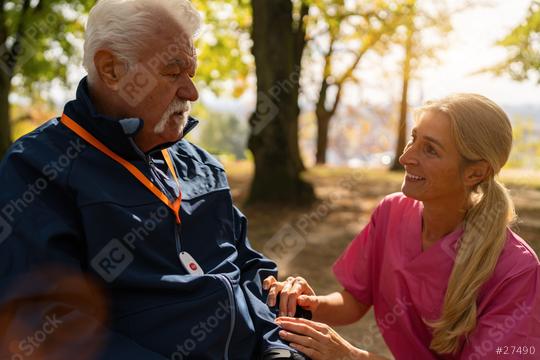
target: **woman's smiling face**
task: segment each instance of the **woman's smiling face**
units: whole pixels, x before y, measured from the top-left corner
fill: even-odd
[[[437,111],[426,111],[421,114],[412,131],[412,136],[399,160],[406,170],[404,181],[402,185],[402,192],[407,196],[422,201],[449,201],[453,202],[466,198],[466,187],[463,180],[462,160],[452,135],[450,120],[445,114]]]

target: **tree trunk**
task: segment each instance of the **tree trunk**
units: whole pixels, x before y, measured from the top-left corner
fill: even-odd
[[[400,116],[398,128],[398,138],[395,153],[394,161],[390,169],[392,171],[400,171],[404,170],[403,166],[399,163],[399,158],[405,149],[407,136],[407,126],[408,104],[408,96],[409,82],[411,74],[411,63],[413,47],[413,42],[414,30],[411,25],[408,30],[405,46],[405,57],[403,67],[403,72],[402,95],[400,109]]]
[[[5,24],[5,16],[2,3],[2,9],[0,9],[0,53],[3,54],[0,60],[1,64],[0,65],[0,159],[3,157],[8,148],[11,144],[11,127],[10,120],[9,97],[11,89],[11,81],[13,65],[13,58],[6,44],[7,36],[7,30]]]
[[[317,143],[316,162],[318,165],[322,165],[326,164],[326,155],[328,146],[329,128],[330,123],[336,112],[338,106],[339,106],[341,98],[343,86],[342,84],[336,85],[338,89],[334,99],[333,104],[330,110],[326,109],[328,81],[325,79],[321,88],[316,108],[317,128]]]
[[[253,154],[255,162],[255,172],[248,203],[265,203],[274,202],[282,204],[286,203],[298,205],[310,203],[315,199],[313,187],[301,179],[301,173],[304,168],[300,155],[298,140],[298,118],[300,111],[298,104],[301,54],[305,45],[302,24],[296,27],[293,18],[293,7],[290,0],[252,0],[253,18],[252,38],[254,43],[252,52],[255,58],[257,81],[257,108],[250,120],[251,131],[248,146]]]
[[[317,145],[316,160],[316,164],[321,165],[326,164],[326,156],[328,144],[329,125],[331,118],[330,114],[326,111],[323,113],[317,113]]]
[[[0,159],[3,157],[8,148],[11,144],[11,127],[10,123],[9,102],[10,85],[10,81],[7,75],[2,72],[0,75]]]
[[[26,16],[30,8],[31,0],[25,0],[22,6],[14,38],[14,42],[9,48],[7,43],[8,35],[8,31],[4,7],[4,1],[0,2],[0,55],[1,53],[0,64],[0,160],[11,144],[11,134],[10,111],[9,97],[11,90],[11,79],[13,78],[18,58],[20,54],[22,44],[21,42],[24,33]],[[41,3],[39,0],[35,6],[38,7]]]

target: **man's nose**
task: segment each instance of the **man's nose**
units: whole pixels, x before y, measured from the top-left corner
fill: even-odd
[[[181,100],[185,100],[193,102],[198,100],[199,96],[198,91],[194,83],[191,78],[186,78],[179,87],[177,91],[177,95]]]

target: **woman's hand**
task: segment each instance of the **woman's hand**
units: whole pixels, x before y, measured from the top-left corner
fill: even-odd
[[[297,304],[306,309],[314,313],[319,304],[319,300],[312,288],[304,278],[300,277],[290,277],[282,282],[277,281],[273,276],[268,276],[263,283],[263,288],[269,291],[267,302],[268,306],[272,307],[276,305],[276,301],[277,295],[281,293],[280,297],[279,312],[279,316],[288,316],[293,317],[295,314]]]
[[[329,326],[325,324],[303,319],[299,319],[288,317],[281,317],[276,319],[276,323],[282,328],[279,333],[281,338],[289,342],[291,347],[305,354],[313,360],[342,360],[367,359],[367,353],[354,347]]]

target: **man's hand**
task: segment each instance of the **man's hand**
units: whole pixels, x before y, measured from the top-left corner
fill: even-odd
[[[277,281],[273,276],[268,276],[263,283],[263,288],[269,291],[267,302],[268,306],[272,307],[276,305],[276,298],[280,293],[279,314],[281,316],[286,316],[295,317],[296,307],[298,305],[314,313],[319,304],[319,299],[311,287],[305,279],[301,277],[290,277],[282,282]]]

